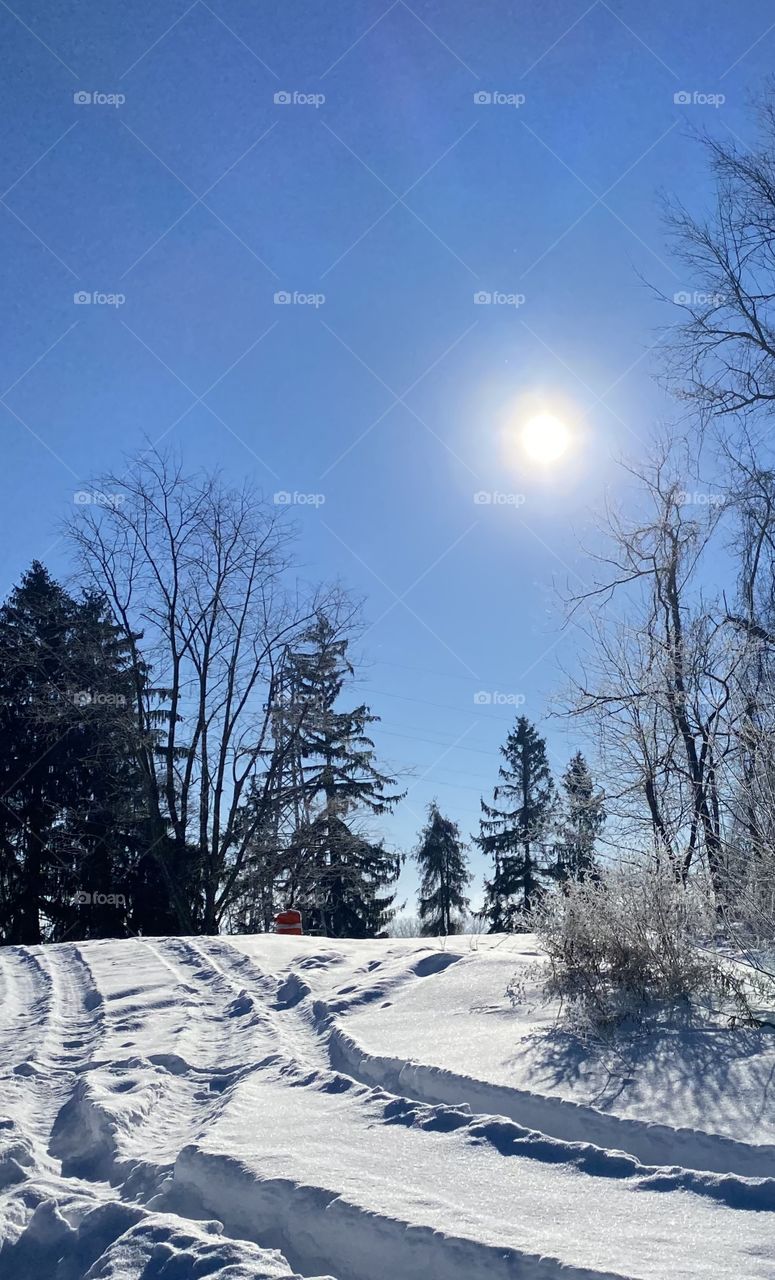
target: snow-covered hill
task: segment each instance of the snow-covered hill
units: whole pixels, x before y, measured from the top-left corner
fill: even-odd
[[[537,959],[531,938],[359,942],[263,937],[110,941],[0,951],[0,1239],[0,1276],[14,1280],[255,1280],[299,1275],[353,1280],[571,1280],[606,1277],[775,1279],[775,1034],[694,1030],[634,1045],[629,1056],[606,1062],[550,1027],[549,1012],[538,1007],[515,1013],[504,993],[510,979]]]

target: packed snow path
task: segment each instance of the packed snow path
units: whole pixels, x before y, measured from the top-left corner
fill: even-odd
[[[704,1107],[699,1086],[688,1093],[686,1061],[697,1056],[697,1041],[660,1063],[661,1094],[645,1063],[607,1097],[594,1071],[571,1056],[546,1071],[536,1055],[543,1027],[513,1012],[503,994],[511,976],[536,958],[529,939],[343,943],[328,939],[260,937],[138,940],[0,950],[0,1277],[18,1280],[178,1280],[211,1275],[230,1280],[331,1276],[338,1280],[575,1280],[604,1277],[775,1280],[775,1108],[768,1090],[775,1066],[773,1039],[714,1041],[715,1059],[724,1059],[728,1099],[708,1066]]]

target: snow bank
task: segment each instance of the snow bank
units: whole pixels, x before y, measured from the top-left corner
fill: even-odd
[[[331,1030],[332,1061],[337,1068],[366,1083],[383,1087],[394,1093],[429,1103],[464,1104],[473,1112],[512,1118],[523,1131],[539,1131],[557,1140],[554,1150],[560,1151],[569,1144],[593,1145],[602,1151],[594,1162],[600,1170],[613,1167],[606,1156],[616,1152],[617,1168],[625,1168],[626,1152],[635,1165],[679,1165],[686,1169],[733,1172],[747,1178],[771,1178],[775,1169],[775,1145],[755,1146],[708,1133],[627,1119],[573,1102],[498,1085],[431,1066],[368,1052],[336,1025]],[[318,1016],[325,1016],[325,1006],[318,1004]]]
[[[16,1280],[149,1280],[197,1280],[206,1276],[224,1280],[300,1280],[279,1252],[261,1248],[246,1240],[231,1240],[224,1236],[222,1224],[215,1221],[188,1222],[174,1215],[149,1212],[137,1206],[110,1201],[89,1210],[72,1226],[53,1198],[40,1199],[20,1239],[0,1252],[0,1273]]]
[[[463,1280],[586,1280],[615,1280],[615,1273],[567,1266],[546,1258],[456,1237],[384,1215],[368,1212],[331,1192],[283,1179],[256,1179],[242,1163],[228,1156],[214,1156],[191,1146],[183,1151],[175,1165],[173,1203],[217,1210],[230,1230],[248,1238],[258,1236],[280,1249],[302,1271],[314,1270],[324,1256],[339,1280]]]

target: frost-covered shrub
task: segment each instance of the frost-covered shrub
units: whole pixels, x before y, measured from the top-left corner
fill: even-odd
[[[721,904],[721,912],[725,931],[736,952],[760,975],[775,979],[775,852],[769,847],[751,856],[735,857],[737,850],[731,849],[725,869],[724,894]]]
[[[405,915],[396,916],[388,926],[386,931],[387,936],[398,939],[413,939],[422,937],[422,921],[418,915]]]
[[[592,1025],[609,1024],[662,1005],[688,1001],[694,995],[722,995],[735,999],[735,980],[716,955],[710,942],[717,926],[711,898],[700,883],[679,884],[670,868],[634,867],[607,869],[597,879],[567,884],[564,890],[548,895],[531,917],[531,925],[546,953],[545,991]]]

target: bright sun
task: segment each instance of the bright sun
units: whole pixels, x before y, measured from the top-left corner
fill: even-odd
[[[555,462],[566,453],[571,442],[571,434],[566,424],[554,415],[547,413],[541,413],[532,417],[527,421],[520,434],[521,443],[524,450],[533,461],[547,465]]]

